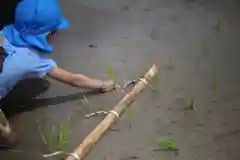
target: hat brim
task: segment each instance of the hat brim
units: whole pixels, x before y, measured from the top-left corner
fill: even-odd
[[[69,22],[65,19],[64,18],[58,27],[58,29],[67,29],[69,26]]]
[[[24,47],[28,47],[32,48],[39,49],[44,52],[47,53],[51,53],[53,49],[53,47],[48,43],[47,39],[47,35],[46,33],[37,35],[27,34],[22,35],[19,31],[15,29],[13,25],[9,25],[3,28],[3,33],[4,35],[11,44],[18,46]]]

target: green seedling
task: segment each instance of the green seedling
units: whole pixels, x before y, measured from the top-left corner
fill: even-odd
[[[68,125],[69,124],[61,123],[59,131],[58,141],[59,143],[59,148],[62,149],[60,148],[65,149],[67,146],[69,141],[70,131]]]
[[[51,130],[47,133],[44,135],[39,126],[39,132],[41,137],[49,152],[53,152],[61,150],[65,150],[68,144],[69,134],[70,133],[69,128],[67,123],[62,122],[59,127],[57,127],[54,125],[52,125]]]
[[[221,32],[221,26],[222,24],[220,19],[219,19],[216,25],[213,26],[213,30],[214,28],[218,33]]]
[[[201,47],[201,52],[199,56],[196,60],[196,63],[195,68],[197,69],[199,66],[202,60],[206,60],[208,58],[209,54],[209,52],[207,46],[203,44]]]
[[[104,67],[106,74],[115,82],[116,82],[117,76],[116,71],[115,73],[111,65],[109,64],[105,64]]]
[[[127,108],[126,115],[129,122],[129,129],[131,129],[132,125],[131,127],[131,122],[133,118],[133,111],[132,106],[130,106]]]
[[[48,78],[48,76],[44,76],[43,79],[43,80],[47,80]]]
[[[157,75],[154,77],[153,78],[150,83],[151,84],[149,84],[152,89],[154,92],[158,90],[157,89],[160,83],[160,80],[159,75]]]
[[[173,59],[169,58],[168,63],[168,67],[166,67],[170,70],[172,70],[173,69],[173,65],[172,60]]]
[[[201,49],[201,52],[204,59],[207,59],[209,54],[208,48],[207,48],[204,44]]]
[[[211,86],[210,87],[212,91],[216,91],[217,89],[217,82],[216,77],[213,77],[212,79]]]
[[[86,95],[85,94],[81,100],[82,105],[83,104],[87,111],[87,112],[91,112],[90,111],[92,107],[91,104],[88,99]]]
[[[153,150],[158,151],[179,151],[179,149],[176,143],[174,142],[170,139],[166,137],[162,137],[164,138],[159,138],[157,139],[157,143],[155,149]]]
[[[187,96],[186,103],[187,103],[187,107],[183,109],[192,110],[196,110],[195,107],[196,100],[193,96],[189,96],[188,98]]]
[[[133,110],[130,106],[127,110],[127,113],[126,113],[128,121],[132,121],[133,117]]]

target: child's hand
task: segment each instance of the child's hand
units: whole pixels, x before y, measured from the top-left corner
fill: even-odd
[[[104,93],[107,92],[114,90],[118,88],[119,88],[119,84],[118,86],[114,81],[110,80],[108,81],[103,81],[103,83],[100,89],[100,92]]]

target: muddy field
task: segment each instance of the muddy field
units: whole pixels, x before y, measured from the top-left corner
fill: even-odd
[[[154,83],[154,87],[148,89],[143,93],[132,107],[102,139],[94,148],[86,159],[91,160],[130,160],[134,159],[145,160],[240,160],[240,127],[238,122],[240,113],[240,87],[239,83],[240,77],[239,67],[240,53],[240,4],[238,0],[83,0],[79,1],[75,0],[61,1],[61,2],[66,18],[70,20],[71,26],[69,30],[61,32],[54,38],[55,51],[52,56],[60,66],[70,71],[82,73],[95,78],[107,79],[110,75],[106,73],[106,64],[110,64],[118,83],[122,85],[127,80],[137,79],[150,68],[153,63],[157,64],[159,68],[159,74]],[[15,151],[0,151],[0,160],[42,160],[40,153],[48,153],[49,148],[53,151],[60,146],[70,153],[103,118],[102,116],[84,119],[84,114],[100,110],[110,110],[125,94],[119,91],[100,95],[94,94],[85,94],[81,91],[52,81],[51,89],[37,100],[33,106],[38,106],[38,108],[19,113],[11,117],[10,120],[21,139],[21,143]],[[48,135],[47,141],[55,138],[51,132],[54,126],[62,125],[64,129],[59,129],[64,138],[57,143],[52,142],[52,146],[45,145],[43,139]],[[162,140],[166,140],[170,143],[171,138],[172,147],[168,144],[164,151],[157,147],[163,147]]]

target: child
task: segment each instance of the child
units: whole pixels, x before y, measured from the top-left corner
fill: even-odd
[[[46,76],[50,77],[56,80],[74,87],[87,89],[98,90],[101,92],[105,92],[113,90],[116,86],[113,81],[103,81],[89,78],[83,75],[72,73],[58,67],[54,61],[45,55],[51,53],[53,49],[48,40],[50,35],[54,32],[60,29],[64,29],[68,28],[68,22],[63,17],[58,4],[56,0],[23,0],[18,5],[16,9],[14,23],[4,27],[1,33],[3,40],[4,55],[3,68],[0,74],[0,96],[4,102],[7,96],[13,89],[19,81],[32,77],[42,78]],[[4,103],[0,103],[1,107],[8,107]],[[0,124],[0,131],[4,132]],[[21,98],[21,94],[17,97]],[[2,120],[6,117],[2,116]],[[7,133],[11,133],[10,129]]]

